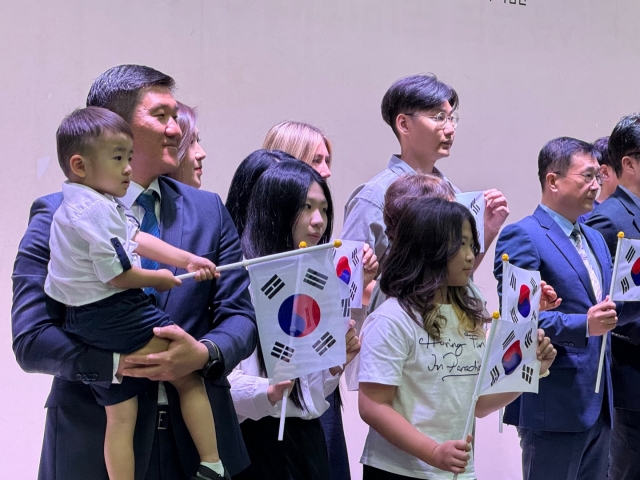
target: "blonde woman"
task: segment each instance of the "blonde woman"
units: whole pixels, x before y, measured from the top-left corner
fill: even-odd
[[[199,131],[196,125],[197,117],[196,110],[178,101],[177,103],[179,108],[177,122],[182,132],[182,138],[178,148],[178,157],[180,160],[179,168],[174,172],[169,174],[168,176],[180,182],[197,188],[201,188],[202,162],[206,157],[206,153],[200,145],[200,140]]]
[[[306,123],[293,121],[284,121],[272,127],[267,134],[263,144],[263,148],[269,150],[279,150],[285,152],[310,165],[326,180],[331,176],[332,149],[332,145],[329,139],[321,130],[314,126]]]

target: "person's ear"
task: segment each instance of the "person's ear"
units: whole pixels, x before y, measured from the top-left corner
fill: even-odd
[[[553,192],[557,192],[558,189],[557,184],[558,175],[556,173],[550,172],[548,172],[545,178],[546,182],[546,187],[549,191]]]
[[[409,133],[410,128],[408,119],[408,115],[402,113],[397,116],[395,121],[396,127],[397,132],[402,135],[405,135]]]
[[[83,156],[76,154],[71,157],[69,161],[71,173],[78,177],[83,178],[85,177],[87,173],[86,164],[87,160]]]
[[[638,163],[633,157],[629,156],[624,156],[621,160],[622,168],[622,172],[626,171],[629,173],[636,175],[638,174]]]

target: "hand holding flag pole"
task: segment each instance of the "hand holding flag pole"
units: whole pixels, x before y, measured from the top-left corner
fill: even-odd
[[[619,232],[617,236],[618,238],[614,263],[612,278],[609,295],[610,300],[614,298],[614,290],[616,283],[617,274],[622,240],[625,236],[623,232]],[[607,337],[608,333],[604,333],[599,360],[598,370],[595,388],[595,393],[599,393],[606,348],[607,342]]]
[[[479,373],[474,392],[470,409],[468,414],[462,439],[466,441],[471,431],[475,415],[475,410],[477,402],[479,398],[487,368],[488,363],[488,356],[496,329],[494,328],[492,323],[492,328],[490,329],[485,348]],[[498,320],[500,316],[499,312],[495,312],[491,315],[494,320]],[[457,480],[458,474],[454,474],[453,480]]]
[[[217,267],[215,272],[221,272],[237,268],[246,267],[256,264],[267,262],[273,260],[284,258],[325,249],[334,248],[339,248],[342,244],[342,240],[337,239],[332,242],[311,247],[307,247],[305,242],[301,242],[298,249],[271,255],[249,259]],[[177,279],[183,280],[195,277],[196,271],[176,276]]]

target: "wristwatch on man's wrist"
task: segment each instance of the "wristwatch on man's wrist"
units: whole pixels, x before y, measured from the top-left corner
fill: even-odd
[[[209,359],[204,366],[202,370],[202,376],[207,379],[212,380],[218,380],[224,372],[224,363],[219,348],[212,342],[208,340],[202,340],[201,342],[206,346],[209,354]]]

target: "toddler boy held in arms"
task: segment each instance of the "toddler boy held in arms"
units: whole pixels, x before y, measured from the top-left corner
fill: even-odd
[[[128,123],[111,111],[94,106],[77,110],[64,119],[57,131],[58,162],[68,180],[62,186],[63,202],[55,214],[51,225],[50,248],[51,254],[45,286],[47,295],[67,306],[63,329],[89,345],[120,354],[147,354],[165,351],[170,342],[153,335],[153,328],[172,324],[168,315],[155,306],[155,298],[143,292],[142,288],[149,287],[158,291],[165,291],[181,284],[171,271],[164,269],[144,269],[140,267],[140,256],[152,261],[196,272],[196,281],[211,280],[217,276],[215,265],[210,261],[169,245],[152,234],[141,232],[136,221],[126,216],[124,209],[114,198],[124,196],[130,183],[133,134]],[[105,460],[110,480],[133,480],[135,468],[133,442],[137,413],[137,396],[149,386],[150,379],[126,378],[108,386],[91,384],[97,402],[105,407],[107,422],[104,447]],[[231,477],[224,471],[218,455],[213,415],[202,378],[195,372],[170,382],[178,390],[183,418],[200,456],[201,465],[195,478],[214,480]]]

